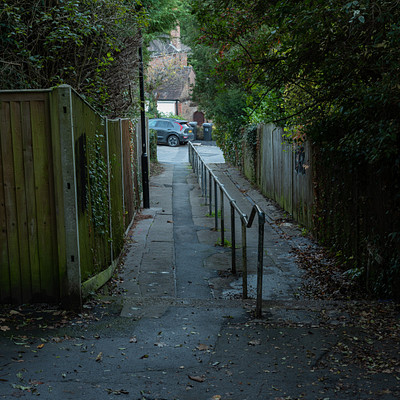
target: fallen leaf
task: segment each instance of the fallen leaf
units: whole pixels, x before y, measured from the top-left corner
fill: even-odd
[[[3,331],[7,331],[11,329],[7,326],[0,326],[0,330]]]
[[[200,376],[194,376],[188,375],[188,378],[194,381],[201,383],[205,381],[205,378]]]
[[[45,383],[41,381],[40,381],[30,381],[29,383],[33,385],[41,385]]]
[[[248,344],[249,345],[254,346],[259,345],[261,344],[261,340],[251,340],[253,341],[249,341]]]
[[[12,387],[16,389],[19,389],[25,391],[29,391],[33,388],[30,386],[21,386],[23,385],[12,384]]]
[[[104,389],[110,394],[118,395],[123,394],[129,394],[129,392],[123,389],[117,390],[115,390],[107,388],[108,389]]]
[[[101,352],[97,355],[96,359],[96,363],[97,362],[103,361],[102,360],[103,353]]]
[[[208,345],[204,344],[199,344],[196,348],[201,351],[208,350],[209,350],[210,347]]]
[[[42,349],[44,347],[44,343],[40,344],[37,346],[37,349]]]
[[[140,359],[144,359],[149,358],[149,355],[147,354],[144,355],[140,357]]]
[[[132,343],[137,343],[137,338],[135,337],[131,337],[133,338],[130,338],[129,342]]]

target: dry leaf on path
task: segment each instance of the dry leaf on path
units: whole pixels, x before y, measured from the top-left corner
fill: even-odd
[[[201,376],[194,376],[188,375],[188,378],[194,381],[201,383],[205,381],[205,378]]]

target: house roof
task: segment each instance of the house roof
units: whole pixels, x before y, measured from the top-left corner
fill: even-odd
[[[180,76],[171,83],[159,88],[158,90],[159,100],[178,100],[183,101],[189,94],[188,85],[190,75],[192,72],[192,67],[184,67],[179,73]]]
[[[151,41],[148,49],[152,57],[156,57],[168,54],[181,53],[188,53],[191,49],[187,46],[181,43],[181,48],[179,49],[172,44],[169,36],[165,35],[160,37],[161,38]]]

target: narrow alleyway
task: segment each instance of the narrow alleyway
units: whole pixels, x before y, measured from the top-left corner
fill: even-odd
[[[250,209],[249,197],[258,202],[268,215],[265,233],[263,319],[254,319],[255,263],[257,255],[257,227],[248,231],[248,244],[250,299],[241,300],[241,277],[230,274],[230,248],[216,246],[220,233],[213,230],[214,222],[188,163],[175,160],[171,152],[171,161],[162,163],[163,172],[150,180],[151,208],[140,213],[130,232],[115,293],[97,297],[94,304],[88,303],[85,313],[71,323],[51,330],[19,331],[11,338],[4,335],[0,338],[0,398],[31,398],[32,394],[40,395],[40,399],[91,400],[118,398],[154,400],[220,400],[367,399],[394,399],[400,396],[399,386],[400,370],[389,373],[382,368],[372,373],[367,364],[353,363],[350,356],[354,339],[368,346],[364,325],[355,321],[339,302],[310,300],[301,296],[303,273],[297,266],[292,250],[314,245],[292,223],[274,224],[283,214],[258,193],[233,169],[224,164],[213,164],[214,169],[228,190],[246,212]],[[398,348],[392,345],[398,338],[380,343],[388,357],[398,358]]]

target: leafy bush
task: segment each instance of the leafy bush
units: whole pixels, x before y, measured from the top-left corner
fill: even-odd
[[[25,0],[7,0],[0,15],[0,24],[2,31],[0,46],[2,57],[0,65],[0,84],[2,89],[44,88],[61,84],[69,84],[86,97],[92,105],[111,116],[126,112],[132,104],[132,82],[137,75],[133,67],[137,61],[137,49],[140,42],[139,27],[145,20],[138,1],[96,0],[77,1],[73,0],[48,1],[44,2]]]

